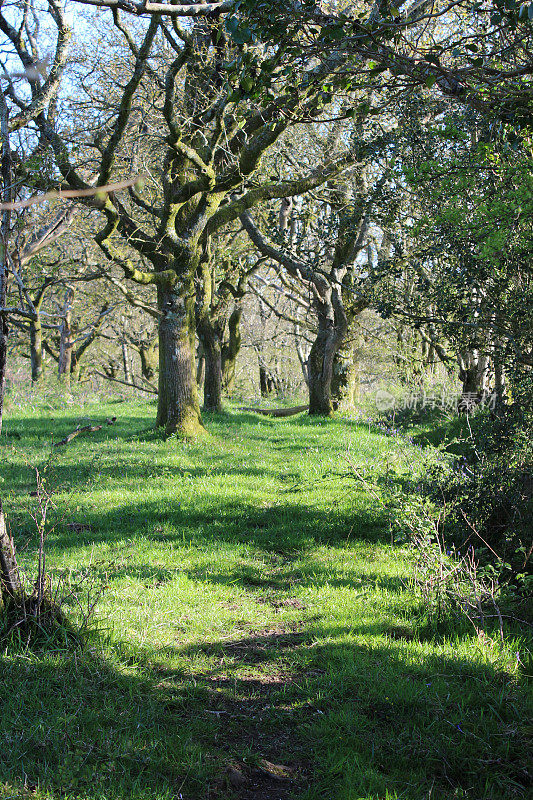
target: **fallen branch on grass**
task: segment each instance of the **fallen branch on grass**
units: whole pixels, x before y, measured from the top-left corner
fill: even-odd
[[[295,406],[297,407],[270,409],[264,409],[253,407],[240,407],[239,410],[251,412],[259,414],[278,418],[285,417],[289,417],[303,412],[309,409],[308,405]]]
[[[99,425],[92,426],[88,425],[77,428],[63,439],[55,443],[54,446],[56,447],[68,444],[70,442],[79,435],[83,433],[88,433],[95,432],[99,430],[104,427],[104,424],[110,425],[115,424],[117,417],[107,418],[106,422]]]

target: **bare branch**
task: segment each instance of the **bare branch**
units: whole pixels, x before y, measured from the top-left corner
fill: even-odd
[[[234,2],[230,0],[223,2],[181,4],[153,3],[146,0],[139,2],[132,0],[73,0],[76,2],[101,8],[108,8],[120,10],[139,16],[148,15],[157,15],[183,17],[197,17],[210,15],[215,12],[220,13],[231,11],[234,7]]]
[[[0,210],[18,210],[53,199],[74,199],[99,195],[105,195],[111,192],[115,192],[133,186],[142,182],[143,178],[141,175],[134,178],[116,183],[84,189],[74,190],[76,189],[54,190],[25,200],[8,203],[0,203]]]

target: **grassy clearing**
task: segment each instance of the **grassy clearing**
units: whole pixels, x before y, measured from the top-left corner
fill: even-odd
[[[427,638],[423,607],[407,586],[411,557],[404,545],[391,546],[388,519],[380,504],[347,474],[346,447],[359,465],[402,460],[396,440],[351,421],[273,420],[235,411],[206,420],[213,436],[198,444],[163,440],[151,430],[152,405],[130,403],[14,412],[3,435],[2,492],[23,560],[29,564],[37,542],[27,511],[34,506],[32,466],[46,462],[51,434],[58,440],[81,422],[118,415],[118,423],[64,447],[50,470],[49,483],[58,487],[49,521],[48,560],[53,573],[74,576],[87,567],[95,584],[108,586],[97,608],[97,634],[87,652],[68,653],[58,645],[40,653],[1,654],[0,797],[98,800],[301,799],[361,800],[467,798],[523,798],[527,796],[526,749],[532,700],[518,670],[516,655],[523,643],[484,641],[467,634]],[[409,457],[416,462],[421,450],[412,446]]]

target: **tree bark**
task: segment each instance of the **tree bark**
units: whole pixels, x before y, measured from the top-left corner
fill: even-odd
[[[38,318],[30,320],[30,350],[31,372],[31,378],[32,382],[39,382],[43,375],[43,355],[42,332],[42,328],[40,316]]]
[[[219,338],[215,334],[202,340],[203,346],[205,362],[204,397],[203,410],[208,411],[220,412],[222,409],[222,350]]]
[[[235,389],[236,363],[241,346],[241,339],[240,324],[242,313],[242,306],[237,306],[230,316],[228,323],[228,329],[229,337],[222,350],[222,369],[223,383],[225,391],[228,396],[232,395]]]
[[[16,599],[23,594],[21,582],[16,561],[14,545],[12,538],[8,532],[5,521],[1,498],[0,501],[0,611],[2,611],[6,597]]]
[[[225,318],[219,319],[210,316],[209,308],[197,317],[197,331],[201,346],[204,363],[204,395],[203,410],[217,412],[222,411],[222,338],[225,325]]]
[[[327,350],[328,330],[319,332],[312,346],[308,362],[309,376],[309,415],[331,416],[334,410],[331,395],[331,382],[333,370],[333,360],[326,355]]]
[[[2,182],[1,197],[2,201],[10,203],[12,195],[12,167],[9,134],[9,110],[3,92],[0,87],[0,121],[1,145],[1,161],[0,165]],[[8,274],[8,252],[10,231],[11,213],[10,209],[3,209],[0,218],[0,309],[6,309]],[[9,331],[7,314],[0,314],[0,433],[2,428],[3,411],[6,383],[8,336]]]
[[[193,287],[186,282],[181,284],[181,291],[172,287],[158,287],[158,305],[162,315],[159,324],[159,387],[156,426],[163,427],[168,435],[175,433],[186,438],[195,437],[205,432],[200,415],[195,369],[195,331]]]
[[[74,344],[74,338],[72,328],[72,301],[74,294],[73,289],[68,289],[66,294],[65,301],[64,312],[60,328],[60,336],[58,366],[58,375],[59,379],[64,385],[67,392],[70,392],[70,381],[72,365],[72,356]]]
[[[490,361],[489,357],[472,350],[460,354],[458,358],[459,368],[459,378],[462,382],[462,394],[458,406],[458,411],[463,412],[471,410],[472,407],[482,402],[487,395],[490,366]]]
[[[351,324],[347,345],[341,345],[334,358],[332,384],[332,402],[334,410],[353,410],[360,397],[360,359],[361,341],[360,332],[357,326]]]
[[[205,361],[205,357],[202,343],[199,340],[197,351],[197,382],[198,388],[202,388],[205,380],[205,372],[206,366]]]
[[[334,304],[331,298],[315,298],[314,304],[317,312],[318,322],[318,332],[312,346],[308,361],[309,383],[309,415],[332,416],[334,409],[331,393],[332,389],[333,367],[335,357],[346,335],[347,329],[347,320],[342,308],[338,303]]]
[[[157,366],[158,356],[158,351],[157,341],[151,342],[144,342],[140,345],[139,350],[141,365],[141,375],[147,380],[151,380],[154,378]]]
[[[123,367],[124,377],[125,383],[133,383],[133,378],[131,368],[130,356],[126,341],[123,339],[121,343],[121,348]]]
[[[260,393],[263,398],[267,398],[271,394],[272,388],[272,382],[269,376],[266,366],[260,362],[259,367]]]
[[[354,408],[357,374],[355,360],[355,351],[354,344],[350,343],[346,348],[340,348],[334,357],[331,390],[332,405],[334,410],[349,410]]]

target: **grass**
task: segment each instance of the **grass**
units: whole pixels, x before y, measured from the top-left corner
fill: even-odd
[[[351,420],[316,421],[303,416],[278,421],[235,410],[206,419],[213,436],[198,444],[163,439],[151,429],[153,405],[128,402],[61,409],[12,410],[3,435],[2,495],[23,563],[33,563],[37,535],[27,512],[35,506],[33,466],[46,463],[52,433],[56,441],[83,422],[118,415],[116,425],[72,442],[55,457],[47,478],[55,490],[46,555],[52,573],[72,580],[85,568],[95,586],[107,586],[96,610],[96,630],[87,649],[73,653],[57,644],[35,653],[21,647],[0,656],[0,798],[111,800],[281,800],[412,800],[526,798],[528,781],[526,757],[532,702],[515,654],[523,645],[451,631],[437,638],[428,637],[424,610],[408,585],[412,556],[405,545],[390,543],[389,522],[381,504],[347,473],[346,447],[361,469],[400,459],[397,440]],[[411,447],[410,459],[422,459],[420,448]]]

